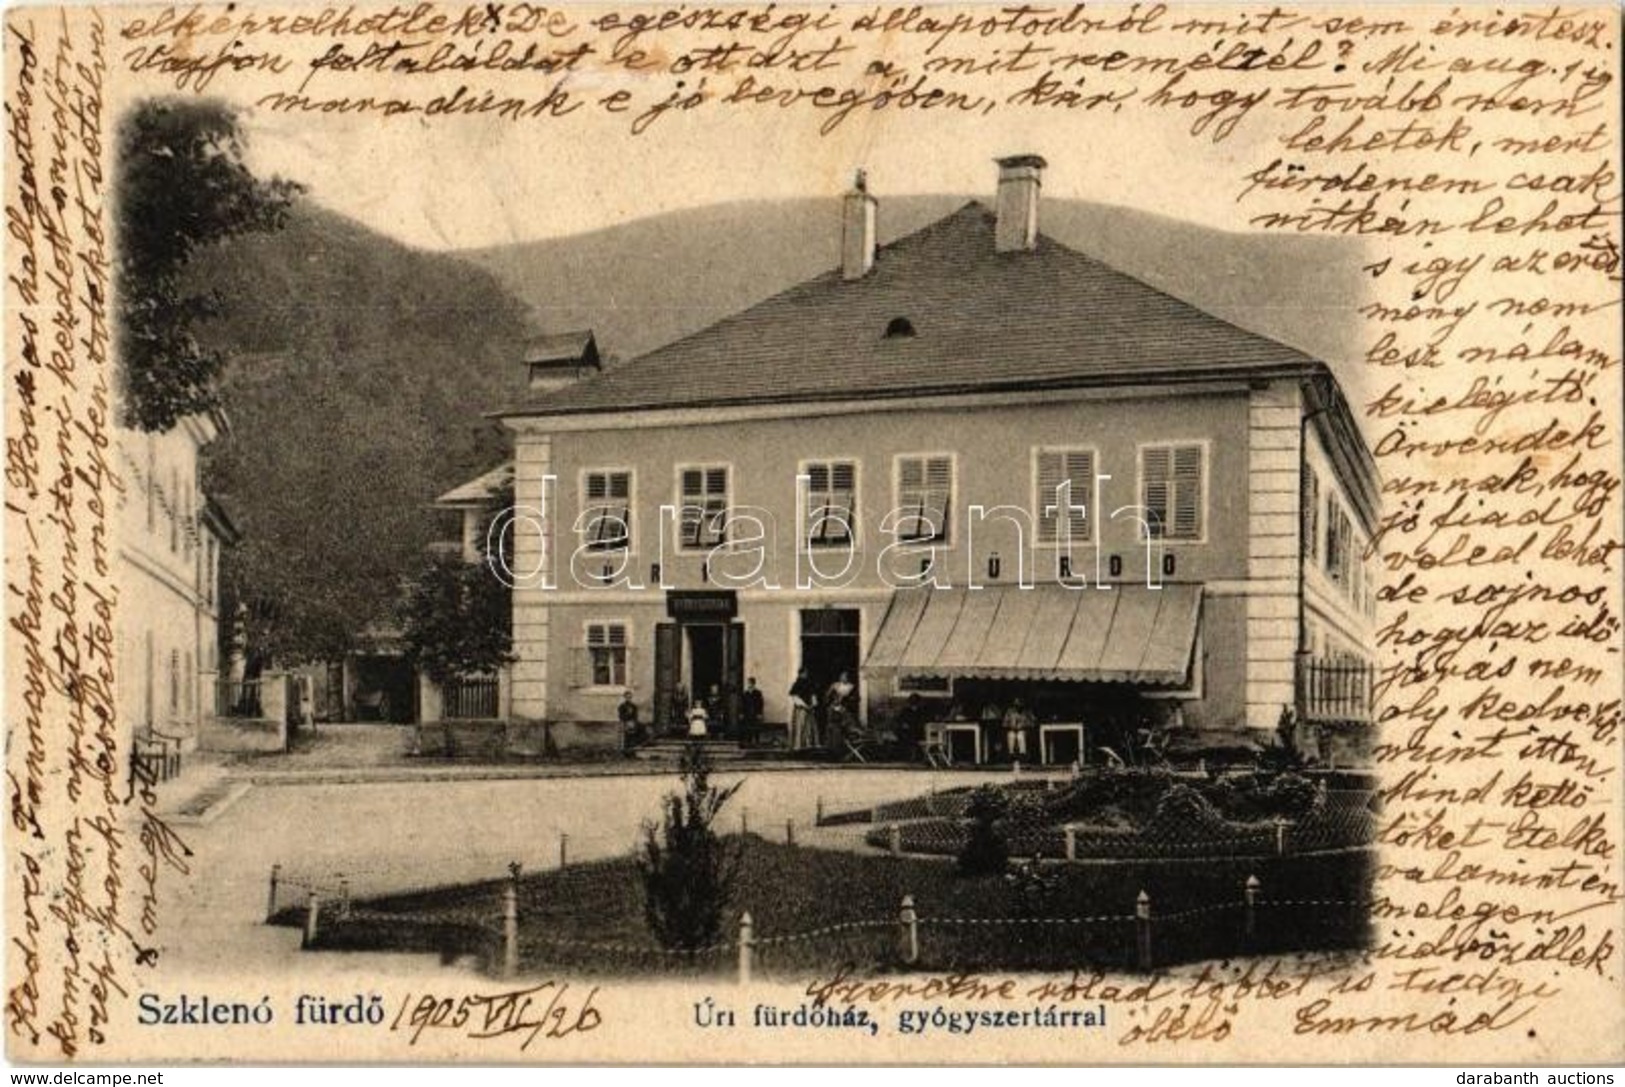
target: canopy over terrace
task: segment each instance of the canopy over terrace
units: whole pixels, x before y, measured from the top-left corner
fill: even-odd
[[[865,672],[887,671],[917,677],[1122,683],[1174,688],[1188,683],[1199,618],[1202,585],[1183,583],[1153,588],[1145,585],[1071,588],[1056,585],[939,589],[923,587],[896,590],[864,665]]]

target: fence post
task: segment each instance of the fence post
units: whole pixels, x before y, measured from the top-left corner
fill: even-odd
[[[793,847],[796,843],[795,834],[795,823],[792,817],[786,820],[786,844]]]
[[[339,919],[348,919],[351,911],[351,904],[350,885],[348,879],[340,877],[339,886],[339,894],[340,898],[339,911]]]
[[[918,919],[912,895],[905,894],[901,902],[899,918],[903,960],[905,964],[914,965],[918,960],[919,953],[918,930]]]
[[[1275,822],[1275,838],[1276,854],[1283,857],[1286,853],[1286,838],[1287,820],[1279,818]]]
[[[738,983],[742,985],[749,984],[751,980],[752,958],[754,944],[753,923],[750,913],[746,911],[741,914],[739,925],[738,950]]]
[[[1258,892],[1261,885],[1256,875],[1250,875],[1244,884],[1244,901],[1245,905],[1244,916],[1245,925],[1244,930],[1246,939],[1250,944],[1256,933],[1256,909]]]
[[[318,934],[320,901],[318,894],[314,891],[310,891],[307,897],[305,922],[302,945],[306,948],[311,947],[315,942]]]
[[[562,869],[568,866],[568,852],[569,834],[561,832],[559,839],[559,867]]]
[[[266,918],[268,923],[277,912],[279,887],[281,868],[281,864],[272,864],[270,872]]]
[[[1151,923],[1151,901],[1147,892],[1142,889],[1137,897],[1135,910],[1137,941],[1137,956],[1139,968],[1143,970],[1151,970],[1153,962]]]
[[[1018,758],[1013,757],[1011,773],[1013,778],[1019,778],[1021,774],[1021,763]]]
[[[897,856],[901,854],[901,832],[899,824],[893,823],[888,828],[888,845],[889,851],[893,856]]]
[[[518,916],[517,893],[515,883],[511,882],[504,888],[502,902],[503,942],[503,976],[511,978],[517,973],[518,961]]]
[[[819,795],[816,800],[815,826],[823,826],[825,819],[825,806],[823,796]]]
[[[742,806],[740,810],[740,831],[742,836],[748,834],[749,830],[748,817],[748,807]]]
[[[1068,861],[1076,861],[1076,827],[1067,824],[1064,828],[1065,858]]]

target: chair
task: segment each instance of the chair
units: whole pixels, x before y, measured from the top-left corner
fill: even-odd
[[[925,725],[924,738],[919,745],[920,752],[932,769],[944,769],[952,765],[952,755],[947,745],[945,727],[940,723],[929,723]]]
[[[843,734],[843,742],[844,750],[843,761],[868,762],[868,756],[874,754],[877,749],[883,746],[883,742],[874,734],[866,732],[848,732]]]
[[[842,749],[842,761],[868,762],[868,758],[881,744],[881,739],[853,714],[843,708],[831,709],[827,725],[833,734],[832,738],[838,738]]]

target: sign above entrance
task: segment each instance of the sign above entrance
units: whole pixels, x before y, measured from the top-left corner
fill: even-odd
[[[668,617],[681,622],[723,622],[733,619],[737,614],[737,596],[733,590],[704,591],[700,590],[690,591],[670,590],[667,594]]]

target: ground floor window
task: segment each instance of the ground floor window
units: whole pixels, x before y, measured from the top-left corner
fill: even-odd
[[[586,636],[590,670],[590,683],[596,686],[626,686],[628,673],[627,660],[628,635],[626,623],[592,623],[587,625]]]

